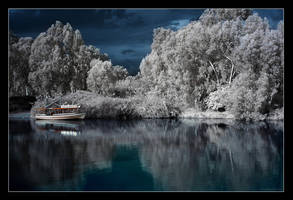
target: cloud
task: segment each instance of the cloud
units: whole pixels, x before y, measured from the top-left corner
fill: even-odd
[[[190,23],[190,19],[183,19],[179,20],[175,20],[171,21],[171,24],[165,28],[169,28],[173,30],[177,30],[185,26]]]
[[[136,15],[133,13],[129,13],[125,10],[118,10],[115,12],[113,11],[111,17],[104,19],[104,24],[105,26],[109,26],[109,25],[116,28],[130,27],[134,27],[136,28],[144,25],[144,22],[141,16]]]
[[[130,49],[124,49],[126,50],[122,50],[121,53],[121,54],[125,55],[129,54],[133,54],[136,52],[134,50]]]

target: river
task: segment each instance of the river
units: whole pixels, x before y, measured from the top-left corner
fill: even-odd
[[[237,122],[232,120],[164,119],[129,120],[128,121],[110,120],[52,121],[40,120],[36,121],[25,118],[15,119],[9,118],[9,191],[16,191],[283,191],[283,121],[249,123]]]

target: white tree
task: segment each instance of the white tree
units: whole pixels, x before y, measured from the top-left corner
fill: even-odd
[[[140,68],[143,79],[150,80],[150,90],[157,90],[157,93],[164,96],[172,90],[173,98],[168,97],[170,100],[175,98],[175,96],[180,96],[181,100],[178,99],[178,103],[183,102],[188,105],[192,105],[195,98],[197,103],[201,102],[209,93],[215,90],[221,85],[231,83],[236,74],[236,68],[232,54],[233,50],[239,43],[239,39],[241,36],[242,20],[248,16],[248,10],[228,9],[223,10],[219,9],[213,10],[214,9],[205,11],[200,20],[191,23],[185,27],[175,32],[167,29],[159,28],[154,30],[154,39],[152,45],[152,52],[142,60]],[[206,18],[208,21],[213,19],[213,23],[204,22]]]
[[[282,86],[283,50],[282,22],[277,30],[271,30],[268,23],[267,19],[262,19],[256,14],[252,14],[251,9],[208,9],[203,14],[198,21],[194,21],[183,28],[175,32],[170,30],[160,28],[154,30],[154,39],[152,45],[152,51],[141,62],[140,67],[142,80],[147,81],[145,89],[150,93],[154,93],[175,104],[190,106],[197,106],[202,109],[206,108],[206,102],[214,103],[206,100],[212,92],[216,92],[209,97],[219,100],[215,95],[226,97],[222,102],[228,106],[237,105],[238,97],[236,98],[231,91],[236,90],[242,83],[242,93],[234,92],[240,95],[251,92],[251,98],[247,95],[245,105],[250,105],[253,109],[244,106],[243,109],[252,110],[255,112],[265,113],[272,104],[272,102],[278,102],[279,106],[282,92],[280,86]],[[252,103],[252,97],[258,98]],[[248,87],[253,87],[253,90],[248,90]],[[257,89],[258,84],[262,89]],[[191,103],[195,101],[194,105]],[[236,84],[235,81],[240,83]]]
[[[126,69],[121,66],[113,66],[111,62],[112,61],[105,61],[95,59],[90,62],[91,68],[88,73],[87,82],[87,86],[89,90],[102,95],[111,96],[115,96],[115,91],[116,83],[121,80],[124,80],[128,75],[128,73]]]
[[[53,95],[62,93],[73,92],[79,89],[85,90],[87,85],[86,84],[87,73],[90,68],[90,60],[95,59],[107,60],[108,56],[104,54],[100,53],[100,51],[94,47],[85,45],[79,30],[74,31],[70,24],[63,25],[60,21],[56,21],[46,32],[40,34],[34,41],[31,48],[31,52],[29,58],[30,71],[29,77],[29,81],[34,89],[36,95],[44,94]],[[38,78],[42,76],[42,79]]]

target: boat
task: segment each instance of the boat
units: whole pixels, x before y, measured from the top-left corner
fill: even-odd
[[[35,110],[35,114],[33,118],[34,118],[37,120],[56,120],[75,119],[84,119],[85,117],[85,113],[84,113],[79,112],[80,105],[61,105],[60,107],[46,108],[48,107],[40,108],[36,108]]]
[[[52,120],[56,120],[73,119],[84,119],[85,117],[85,113],[63,113],[61,114],[54,114],[50,115],[42,114],[37,114],[35,115],[35,119]]]

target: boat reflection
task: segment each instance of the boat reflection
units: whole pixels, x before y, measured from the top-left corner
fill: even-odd
[[[33,120],[35,121],[31,121],[32,126],[36,131],[38,133],[60,133],[61,135],[72,136],[76,136],[81,134],[81,128],[82,122],[78,121],[68,120]]]

